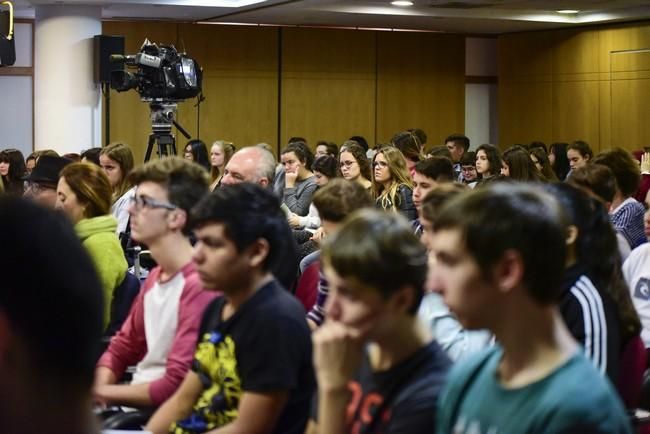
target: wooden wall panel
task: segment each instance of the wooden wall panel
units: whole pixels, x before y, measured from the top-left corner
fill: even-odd
[[[553,121],[550,110],[544,109],[552,106],[553,96],[552,82],[516,82],[512,83],[499,83],[499,119],[500,145],[504,149],[513,144],[517,143],[522,144],[537,140],[548,142],[551,138],[552,125]],[[504,137],[509,138],[504,141]]]
[[[599,71],[599,61],[600,57],[599,44],[599,31],[571,30],[554,33],[552,38],[547,38],[553,41],[554,45],[552,52],[552,73],[555,75],[566,75],[565,80],[574,80],[582,78],[589,74],[597,74]]]
[[[500,38],[500,66],[516,64],[522,52],[521,47],[528,43],[531,47],[548,46],[548,51],[533,55],[547,60],[549,49],[551,53],[551,73],[546,80],[551,83],[553,97],[550,105],[537,105],[529,107],[528,118],[536,119],[529,130],[538,133],[542,130],[548,141],[569,141],[580,139],[588,141],[596,152],[615,146],[622,146],[630,150],[635,149],[650,142],[649,124],[644,118],[650,108],[645,102],[650,100],[650,53],[642,50],[650,48],[650,23],[638,23],[603,27],[506,35]],[[529,97],[539,86],[540,78],[531,78],[529,70],[519,68],[513,75],[508,71],[500,71],[500,100],[509,99],[501,102],[500,119],[501,142],[505,145],[518,141],[531,141],[539,137],[525,137],[520,127],[509,125],[510,118],[521,116],[523,100]],[[513,91],[510,83],[521,83],[517,91]],[[549,116],[553,120],[550,129],[547,120]]]
[[[386,143],[396,133],[411,128],[421,128],[428,134],[428,145],[440,144],[448,134],[464,131],[465,102],[464,97],[465,79],[464,81],[465,44],[463,36],[422,33],[380,32],[378,36],[377,87],[377,141]]]
[[[524,77],[528,79],[534,77],[549,76],[552,72],[552,68],[553,54],[552,50],[553,44],[553,39],[548,37],[538,37],[539,33],[522,33],[516,35],[500,37],[498,41],[499,65],[499,82],[516,79]]]
[[[364,136],[370,143],[374,142],[375,112],[375,34],[371,32],[311,29],[285,28],[282,32],[282,59],[281,140],[284,145],[292,135],[305,137],[313,148],[317,140],[326,140],[340,143],[354,135]]]
[[[629,149],[639,149],[645,146],[650,146],[650,123],[648,119],[650,114],[650,78],[645,70],[635,73],[640,77],[632,77],[625,79],[613,79],[611,83],[611,101],[612,105],[611,118],[612,129],[611,134],[612,146],[619,146]]]
[[[219,138],[232,141],[239,147],[266,141],[275,148],[277,140],[278,56],[278,28],[231,27],[210,25],[181,25],[179,29],[179,39],[184,42],[188,54],[197,59],[204,71],[203,92],[206,99],[200,109],[200,138],[208,145]],[[189,107],[181,113],[180,119],[194,138],[197,134],[197,108]],[[195,105],[195,100],[191,100],[191,105]]]
[[[571,141],[578,139],[587,141],[595,151],[600,149],[599,82],[592,79],[592,81],[561,81],[553,83],[553,92],[552,111],[553,124],[551,140]]]

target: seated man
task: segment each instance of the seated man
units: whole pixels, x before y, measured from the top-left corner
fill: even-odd
[[[0,274],[3,280],[0,289],[0,432],[8,434],[89,434],[97,432],[90,407],[93,371],[102,332],[103,304],[103,292],[93,264],[70,224],[61,216],[23,200],[0,195],[0,224],[3,246],[0,250]]]
[[[451,359],[456,362],[464,359],[490,345],[492,337],[490,333],[482,330],[471,331],[465,330],[448,308],[440,294],[431,292],[427,282],[427,292],[424,296],[417,315],[427,324],[439,344]],[[446,203],[466,191],[467,187],[463,184],[455,183],[448,183],[428,193],[421,205],[420,219],[423,229],[423,233],[420,239],[429,252],[429,276],[435,267],[435,258],[430,249],[430,239],[433,233],[438,215]]]
[[[358,209],[374,207],[374,203],[367,191],[358,183],[340,178],[333,180],[318,190],[314,196],[314,204],[317,209],[322,221],[322,233],[325,237],[334,233],[342,223],[347,216]],[[317,328],[323,323],[325,314],[325,305],[328,294],[328,283],[320,266],[316,301],[307,314],[307,321],[312,330]],[[318,251],[318,260],[320,259],[320,251]]]
[[[419,162],[415,165],[415,170],[413,176],[413,202],[416,208],[419,218],[412,221],[412,224],[415,230],[416,235],[420,236],[422,232],[422,226],[420,220],[422,213],[422,202],[429,192],[435,189],[442,184],[453,183],[455,175],[453,166],[451,160],[445,157],[438,157],[434,156]]]
[[[197,240],[193,257],[205,287],[223,291],[224,296],[218,298],[208,306],[203,317],[192,368],[175,394],[157,411],[147,425],[147,429],[156,433],[187,433],[296,434],[304,432],[314,386],[310,332],[305,320],[303,307],[273,277],[271,270],[277,262],[285,260],[284,249],[293,239],[285,216],[278,200],[271,191],[250,183],[222,187],[200,202],[193,211]]]
[[[221,183],[223,185],[232,185],[245,182],[257,184],[268,189],[273,189],[273,182],[276,164],[274,155],[265,148],[256,146],[242,148],[235,152],[226,165]],[[296,277],[298,273],[298,260],[297,245],[292,243],[286,246],[285,256],[285,260],[277,262],[272,270],[274,275],[285,288],[291,289],[295,283]],[[284,175],[282,182],[284,186]],[[281,193],[278,197],[282,197]]]
[[[318,413],[308,432],[325,434],[342,433],[434,433],[438,397],[451,364],[450,360],[419,322],[416,314],[420,303],[427,274],[427,261],[425,248],[413,234],[408,222],[400,215],[371,210],[361,210],[351,215],[335,233],[329,237],[322,250],[325,273],[330,285],[330,291],[326,306],[326,321],[314,334],[314,361],[318,383]]]
[[[131,177],[137,189],[129,210],[132,239],[147,245],[158,266],[150,272],[123,325],[97,363],[95,389],[95,401],[107,405],[123,405],[135,407],[157,407],[174,393],[190,366],[201,316],[205,308],[217,294],[203,290],[192,256],[192,247],[188,238],[189,230],[187,223],[190,209],[208,192],[208,176],[203,168],[180,158],[173,157],[152,161],[135,169]],[[131,384],[116,384],[130,365],[137,365]]]
[[[466,329],[487,328],[495,334],[497,345],[462,362],[453,369],[442,397],[438,420],[438,432],[443,433],[632,433],[623,407],[610,383],[599,374],[567,330],[556,306],[561,293],[561,283],[566,257],[566,237],[568,226],[560,205],[553,197],[530,185],[495,184],[456,198],[444,208],[436,221],[431,243],[437,261],[431,282]]]
[[[24,196],[43,206],[50,209],[54,209],[57,201],[57,186],[59,178],[59,174],[64,167],[73,162],[66,158],[55,156],[44,155],[39,157],[35,167],[25,179],[27,187],[25,191]]]

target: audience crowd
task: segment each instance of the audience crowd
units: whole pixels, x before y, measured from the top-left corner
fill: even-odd
[[[26,157],[17,149],[0,150],[0,218],[5,248],[0,250],[0,269],[6,281],[0,288],[0,432],[94,434],[105,428],[176,434],[213,434],[620,433],[643,432],[649,422],[640,409],[650,410],[650,392],[643,382],[650,358],[650,153],[616,148],[595,153],[587,142],[514,144],[503,148],[486,142],[472,149],[468,137],[455,133],[429,147],[423,130],[414,128],[395,134],[388,143],[370,146],[361,135],[338,144],[324,140],[311,147],[303,137],[293,137],[274,155],[267,143],[238,147],[223,139],[208,147],[199,138],[188,142],[180,155],[137,163],[129,146],[122,142],[67,155],[44,149]]]

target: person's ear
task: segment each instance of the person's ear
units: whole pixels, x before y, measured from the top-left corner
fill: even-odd
[[[411,310],[415,301],[415,290],[412,286],[408,285],[404,285],[396,292],[390,297],[389,303],[391,307],[394,312],[402,313],[406,314]]]
[[[520,285],[523,280],[525,268],[523,258],[520,252],[513,249],[507,249],[502,255],[500,260],[494,265],[492,272],[495,284],[500,292],[506,293],[511,291]]]
[[[182,230],[187,223],[188,218],[187,211],[179,208],[176,208],[169,213],[168,220],[171,229],[176,230]]]
[[[258,238],[246,249],[247,251],[249,265],[253,268],[261,267],[262,265],[269,255],[270,251],[270,244],[266,239],[262,238]]]
[[[567,229],[565,244],[568,246],[574,245],[579,235],[579,231],[578,228],[574,225],[570,225]]]
[[[258,182],[259,185],[265,188],[268,187],[268,186],[270,183],[269,179],[265,177],[262,177]]]

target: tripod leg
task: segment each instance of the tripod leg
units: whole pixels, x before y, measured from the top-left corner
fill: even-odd
[[[150,159],[154,142],[156,141],[156,138],[154,134],[149,135],[149,136],[147,149],[145,154],[145,158],[144,162],[148,162]]]

